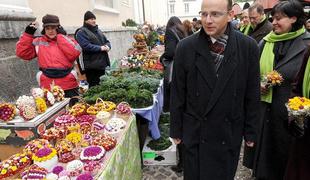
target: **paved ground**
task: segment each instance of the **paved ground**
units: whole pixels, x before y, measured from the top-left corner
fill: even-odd
[[[143,169],[143,180],[181,180],[184,178],[183,177],[182,173],[175,173],[175,172],[171,170],[171,166],[145,166]],[[242,162],[243,152],[241,152],[239,164],[237,174],[236,172],[235,180],[253,180],[255,179],[251,178],[251,171],[245,167],[241,165]]]

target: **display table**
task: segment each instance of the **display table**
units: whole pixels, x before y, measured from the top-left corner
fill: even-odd
[[[29,121],[24,121],[23,117],[17,116],[12,120],[8,122],[0,122],[0,148],[4,150],[0,154],[0,159],[2,160],[7,158],[19,151],[20,151],[21,147],[31,140],[39,137],[39,133],[43,131],[47,128],[51,127],[56,117],[65,112],[65,108],[71,99],[67,98],[63,101],[55,103],[52,107],[49,107],[45,113],[39,115],[33,119]]]
[[[133,109],[133,112],[138,114],[149,121],[149,129],[151,133],[151,137],[154,139],[159,139],[160,137],[160,132],[158,127],[158,123],[160,115],[162,111],[163,103],[163,80],[161,80],[160,83],[157,93],[153,95],[153,105],[145,108]]]
[[[134,115],[131,115],[128,120],[126,128],[117,140],[118,142],[116,148],[106,154],[104,163],[102,168],[102,172],[98,174],[95,178],[97,179],[112,180],[116,180],[120,179],[124,180],[128,179],[129,180],[137,180],[142,179],[141,159],[139,146],[139,142],[136,123],[136,119]]]

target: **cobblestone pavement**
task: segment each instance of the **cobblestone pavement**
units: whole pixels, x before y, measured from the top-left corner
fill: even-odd
[[[175,172],[171,170],[171,166],[144,166],[143,171],[143,180],[181,180],[184,178],[183,177],[182,173],[175,173]],[[254,180],[254,178],[251,178],[251,171],[247,168],[241,165],[242,163],[243,152],[242,151],[240,155],[238,169],[236,173],[235,180]]]

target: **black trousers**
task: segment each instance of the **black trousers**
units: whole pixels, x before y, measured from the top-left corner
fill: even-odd
[[[163,87],[163,111],[166,112],[170,112],[170,83],[168,81],[164,80]]]
[[[85,72],[87,80],[87,81],[89,84],[89,88],[93,86],[99,85],[100,79],[101,76],[105,74],[105,70],[88,69],[87,69]]]

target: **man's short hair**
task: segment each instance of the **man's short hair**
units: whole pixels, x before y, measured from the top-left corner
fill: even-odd
[[[256,9],[257,13],[262,14],[264,14],[264,8],[262,4],[258,3],[254,3],[254,4],[250,6],[248,10],[250,11],[248,12],[251,12]]]
[[[227,0],[228,4],[228,8],[227,6],[228,10],[232,10],[233,2],[232,0]]]

